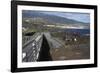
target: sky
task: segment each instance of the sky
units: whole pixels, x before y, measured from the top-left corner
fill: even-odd
[[[71,19],[76,20],[81,22],[90,23],[90,14],[88,13],[78,13],[74,12],[76,13],[72,12],[74,13],[70,12],[48,12],[44,11],[46,12],[42,11],[40,12],[43,13],[51,15],[61,16],[62,17]]]

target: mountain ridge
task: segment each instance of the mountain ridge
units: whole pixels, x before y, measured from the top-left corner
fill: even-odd
[[[90,23],[88,23],[80,22],[75,20],[62,17],[54,15],[51,15],[39,12],[33,11],[35,12],[31,11],[33,12],[29,11],[23,11],[23,13],[22,17],[26,17],[30,18],[41,17],[45,19],[51,21],[49,22],[60,23],[67,24],[65,23],[70,24],[85,24],[86,25]]]

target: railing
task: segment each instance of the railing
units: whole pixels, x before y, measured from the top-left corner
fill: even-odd
[[[37,61],[39,54],[41,46],[43,39],[43,34],[41,33],[35,33],[34,36],[33,36],[29,38],[28,38],[26,43],[24,42],[22,49],[22,61],[25,62],[32,62]]]

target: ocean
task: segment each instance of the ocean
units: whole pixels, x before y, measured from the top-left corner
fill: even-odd
[[[77,33],[81,35],[90,35],[90,29],[65,29],[64,31],[68,32]]]

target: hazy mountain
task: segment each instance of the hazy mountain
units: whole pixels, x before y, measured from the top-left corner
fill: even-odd
[[[42,12],[41,14],[41,12],[33,11],[23,11],[22,14],[23,12],[22,17],[25,18],[37,18],[37,17],[45,19],[52,23],[57,23],[66,24],[70,24],[72,26],[76,25],[74,26],[78,25],[79,26],[84,26],[88,28],[89,28],[89,24],[88,26],[89,23],[80,22],[75,20],[70,19],[62,17],[59,16],[46,14]]]

